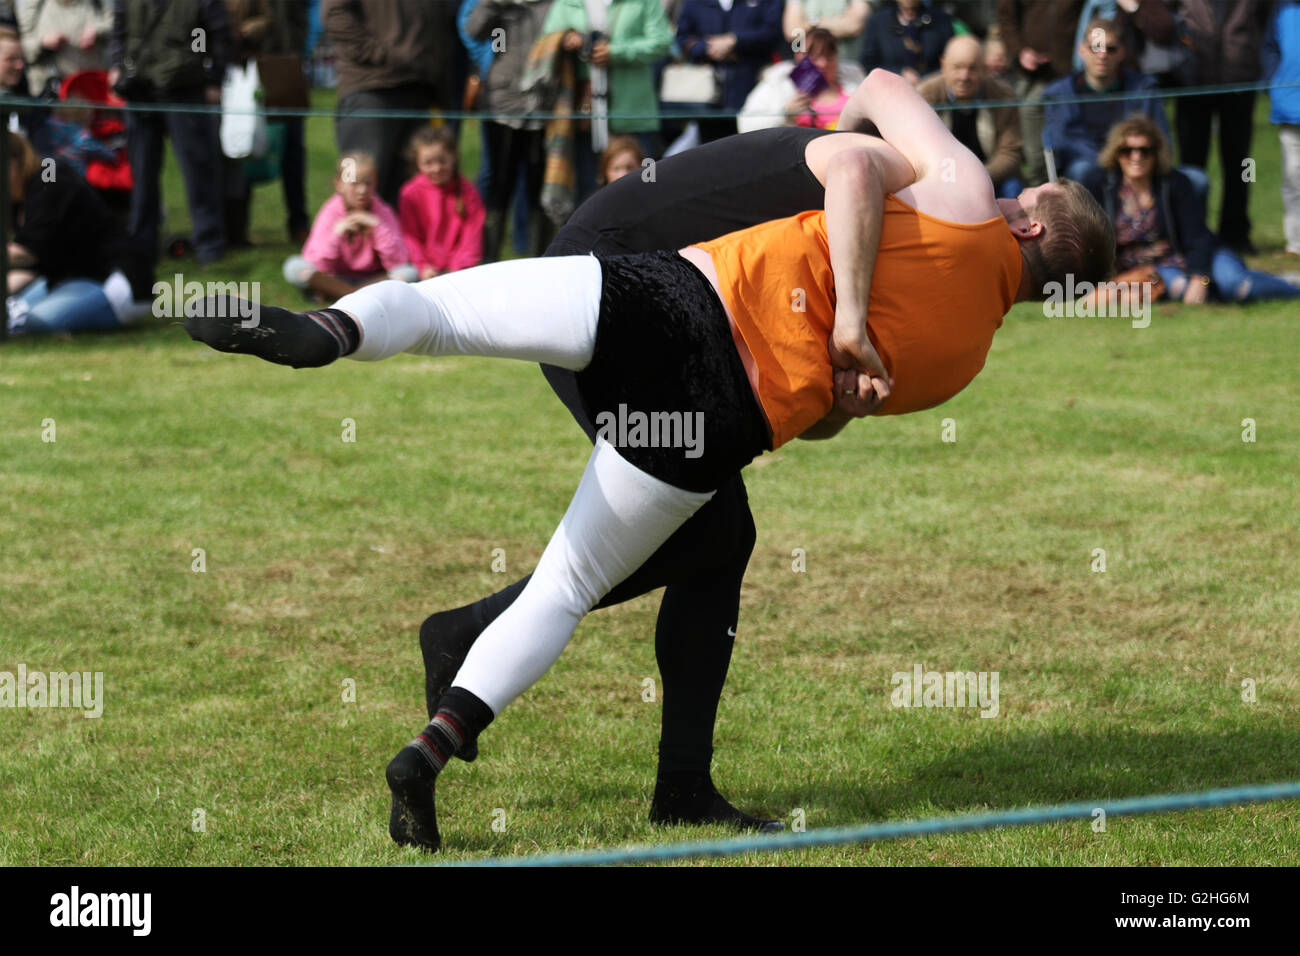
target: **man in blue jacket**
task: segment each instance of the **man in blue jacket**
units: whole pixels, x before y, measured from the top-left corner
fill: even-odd
[[[1082,182],[1097,165],[1097,154],[1105,142],[1108,131],[1114,124],[1133,112],[1143,112],[1156,123],[1165,137],[1170,135],[1162,100],[1157,97],[1155,78],[1123,69],[1121,65],[1125,52],[1119,29],[1114,21],[1095,17],[1088,25],[1078,51],[1084,62],[1084,70],[1050,84],[1043,96],[1046,112],[1045,145],[1053,149],[1058,175]],[[1138,98],[1119,100],[1078,101],[1093,94],[1144,93],[1149,94]]]

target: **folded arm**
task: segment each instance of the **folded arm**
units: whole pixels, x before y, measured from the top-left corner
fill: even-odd
[[[845,107],[863,120],[875,124],[882,138],[860,137],[863,147],[839,149],[825,164],[827,232],[836,291],[836,320],[829,347],[837,378],[835,397],[837,408],[803,437],[829,438],[852,418],[876,412],[889,394],[891,381],[867,334],[868,307],[875,260],[879,246],[885,194],[904,192],[902,199],[931,214],[960,221],[980,221],[984,205],[996,213],[991,182],[982,162],[954,138],[939,117],[910,84],[896,74],[874,69]],[[839,381],[838,369],[856,373],[856,380]]]

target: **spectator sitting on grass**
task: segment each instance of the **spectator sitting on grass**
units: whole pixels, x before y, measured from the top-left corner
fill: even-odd
[[[353,151],[341,156],[334,182],[335,195],[326,201],[317,215],[301,255],[289,257],[284,264],[284,275],[288,283],[331,301],[361,286],[389,278],[412,282],[418,277],[410,262],[397,217],[391,207],[375,194],[375,164],[369,154]]]
[[[420,280],[474,266],[482,260],[485,213],[484,206],[473,184],[459,173],[456,136],[449,128],[425,126],[413,135],[410,148],[417,172],[401,189],[398,210],[402,235]]]
[[[41,156],[55,158],[59,169],[71,167],[80,176],[85,177],[87,162],[97,159],[110,164],[118,163],[117,152],[93,136],[87,127],[87,123],[93,118],[94,106],[66,104],[54,108],[36,136],[34,145]]]
[[[1100,165],[1085,183],[1114,223],[1117,243],[1116,271],[1121,274],[1141,269],[1150,270],[1158,299],[1163,294],[1187,304],[1200,304],[1212,298],[1226,303],[1300,297],[1300,287],[1271,274],[1248,269],[1241,259],[1218,241],[1205,224],[1205,203],[1187,176],[1171,166],[1169,142],[1151,118],[1138,113],[1113,126],[1098,159]]]
[[[58,166],[54,176],[44,175],[43,163],[27,140],[18,133],[4,132],[10,138],[9,190],[18,226],[8,247],[9,331],[28,334],[117,329],[127,324],[139,314],[138,302],[147,301],[151,285],[150,261],[129,242],[98,195],[71,167]]]

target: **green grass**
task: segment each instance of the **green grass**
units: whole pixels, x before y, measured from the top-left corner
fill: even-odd
[[[717,730],[715,780],[741,806],[787,818],[799,807],[813,827],[1299,778],[1300,542],[1298,538],[1300,387],[1295,382],[1296,309],[1160,306],[1148,330],[1118,320],[1048,319],[1030,305],[1012,311],[977,382],[943,408],[861,424],[833,443],[792,443],[746,472],[760,536],[745,583],[741,627]],[[382,767],[424,719],[416,630],[424,615],[497,589],[532,567],[578,481],[588,446],[533,367],[474,360],[398,360],[299,373],[199,348],[169,319],[120,335],[7,342],[0,351],[0,669],[104,671],[106,707],[97,721],[66,710],[0,710],[0,864],[388,864],[421,858],[390,843]],[[587,618],[555,668],[484,735],[480,762],[453,765],[439,783],[447,860],[722,835],[723,831],[657,831],[647,824],[660,705],[642,701],[642,680],[656,677],[652,637],[657,601],[654,595]],[[1293,804],[1109,820],[1105,834],[1079,823],[735,859],[727,863],[854,864],[1285,864],[1300,850]],[[999,671],[1001,714],[892,708],[890,676],[919,662],[929,669]],[[275,184],[258,190],[253,249],[207,271],[181,262],[185,278],[261,281],[264,300],[282,301],[283,214]],[[1280,247],[1276,132],[1261,124],[1256,239]],[[330,121],[310,123],[311,207],[327,196],[333,160]],[[166,189],[173,224],[185,218],[173,165]],[[493,548],[504,548],[509,573],[491,573]],[[1106,549],[1106,573],[1090,571],[1093,548]],[[792,549],[806,549],[807,572],[791,571]],[[1258,442],[1241,442],[1246,417],[1257,420]],[[957,442],[940,441],[943,419],[956,420]],[[192,549],[206,550],[206,572],[191,572]],[[341,441],[343,418],[356,421],[356,443]],[[56,420],[57,442],[41,442],[45,418]],[[1256,681],[1257,703],[1242,702],[1244,678]],[[206,832],[192,830],[194,809],[205,810]]]

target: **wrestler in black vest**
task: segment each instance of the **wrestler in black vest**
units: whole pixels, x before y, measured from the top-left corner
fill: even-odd
[[[652,822],[725,823],[748,829],[779,830],[781,823],[756,819],[736,809],[716,792],[709,777],[715,719],[737,631],[741,583],[757,535],[743,482],[738,472],[633,575],[619,584],[597,607],[608,607],[665,587],[656,627],[655,649],[663,683],[662,724],[657,783],[651,809]],[[718,140],[655,163],[601,188],[573,214],[547,251],[547,255],[597,254],[602,256],[680,248],[824,205],[824,189],[804,162],[806,144],[827,131],[782,127]],[[522,591],[526,578],[474,604],[430,616],[422,625],[420,637],[426,672],[426,698],[431,718],[475,639]],[[579,395],[578,374],[543,365],[547,381],[594,444],[596,429]],[[467,741],[458,755],[473,760],[477,752],[474,741]]]

